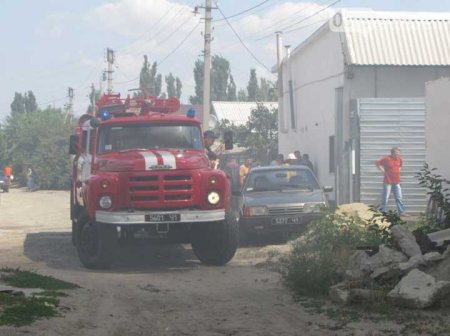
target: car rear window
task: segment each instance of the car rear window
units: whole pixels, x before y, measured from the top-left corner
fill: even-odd
[[[292,189],[299,189],[312,190],[320,188],[318,183],[311,171],[304,169],[285,169],[281,170],[272,170],[256,171],[250,172],[245,185],[245,191],[268,191]]]

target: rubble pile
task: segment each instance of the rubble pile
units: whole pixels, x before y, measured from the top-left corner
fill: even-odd
[[[382,245],[374,250],[357,250],[350,257],[346,268],[343,272],[343,281],[331,287],[329,291],[332,300],[342,304],[364,300],[377,300],[383,298],[399,306],[421,309],[430,307],[440,302],[445,298],[450,300],[450,245],[444,250],[429,251],[429,245],[419,245],[414,234],[401,225],[394,225],[391,230],[394,242],[392,248]]]

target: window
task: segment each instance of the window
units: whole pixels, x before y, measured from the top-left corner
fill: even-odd
[[[129,124],[122,126],[113,126],[109,125],[101,128],[99,131],[97,150],[98,154],[113,151],[156,149],[188,149],[203,150],[200,128],[196,125],[188,124],[160,123],[146,123],[144,124]]]

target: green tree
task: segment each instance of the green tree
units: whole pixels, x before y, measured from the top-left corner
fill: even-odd
[[[159,96],[161,92],[162,84],[162,78],[161,74],[157,74],[157,63],[155,62],[150,66],[147,55],[144,55],[144,62],[140,74],[140,82],[139,86],[141,91],[140,96]]]
[[[211,100],[228,101],[231,97],[235,98],[235,92],[233,95],[233,86],[236,91],[234,79],[232,79],[229,61],[223,57],[215,54],[212,58],[211,66]],[[190,97],[190,102],[193,104],[201,104],[203,101],[203,66],[204,62],[200,60],[197,60],[194,67],[195,95]]]
[[[242,101],[243,102],[248,101],[247,93],[245,89],[240,89],[238,92],[237,99],[238,101]]]
[[[260,101],[270,101],[268,102],[276,101],[278,100],[276,82],[273,82],[264,78],[260,78],[260,83],[257,95],[257,100]]]
[[[172,74],[170,72],[168,76],[165,76],[166,88],[168,97],[175,97],[176,95],[175,78]]]
[[[227,100],[230,101],[237,101],[236,88],[236,84],[235,84],[233,76],[230,73],[230,78],[227,90]]]
[[[37,106],[36,99],[32,91],[31,90],[26,93],[23,94],[15,92],[15,95],[13,101],[10,106],[11,108],[11,114],[22,113],[31,113],[36,111],[38,107]]]
[[[182,83],[181,81],[177,76],[176,81],[176,96],[179,100],[181,98],[182,92]]]
[[[251,155],[262,163],[267,165],[270,161],[270,155],[278,146],[278,109],[274,109],[270,110],[262,104],[258,103],[257,107],[252,112],[246,125],[249,132],[244,142],[244,146],[249,148],[249,151]]]
[[[94,85],[91,86],[91,91],[89,94],[89,98],[90,104],[87,109],[86,113],[89,114],[93,114],[94,112],[94,107],[99,100],[101,95],[101,91],[100,90],[96,90]]]
[[[248,101],[252,101],[253,102],[257,101],[257,97],[259,90],[258,82],[255,69],[251,69],[250,72],[250,76],[249,81],[247,87],[248,97]]]
[[[226,101],[228,97],[227,91],[230,74],[230,62],[223,57],[215,54],[212,58],[211,84],[211,99],[217,101]]]
[[[189,100],[190,100],[191,104],[202,104],[203,102],[203,79],[204,75],[203,66],[204,62],[199,59],[197,59],[195,63],[194,69],[195,91],[195,96],[190,96]]]
[[[33,113],[15,113],[8,116],[2,130],[6,146],[2,154],[6,159],[6,161],[12,164],[14,173],[16,179],[21,185],[25,185],[26,181],[25,173],[27,168],[32,166],[38,175],[41,188],[48,189],[62,189],[67,188],[70,175],[70,171],[71,167],[67,152],[69,136],[73,129],[75,121],[72,119],[65,123],[65,116],[61,109],[56,109],[49,107],[43,110],[38,109]]]
[[[274,109],[270,110],[262,104],[258,104],[256,108],[251,111],[251,114],[245,126],[243,125],[238,126],[225,119],[221,120],[219,126],[221,133],[228,131],[232,131],[234,136],[234,141],[238,146],[248,148],[248,152],[251,157],[256,159],[263,164],[269,164],[272,153],[277,151],[278,145],[278,110]]]

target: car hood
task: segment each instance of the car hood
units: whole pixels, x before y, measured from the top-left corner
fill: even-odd
[[[324,192],[320,189],[312,191],[307,191],[303,190],[299,191],[293,190],[252,192],[248,192],[244,194],[244,204],[247,206],[267,206],[284,204],[305,203],[314,203],[325,202]]]
[[[100,171],[108,171],[112,172],[127,171],[143,171],[181,169],[196,169],[208,167],[208,160],[204,152],[191,150],[134,150],[130,151],[118,152],[105,154],[99,157],[97,161]]]

